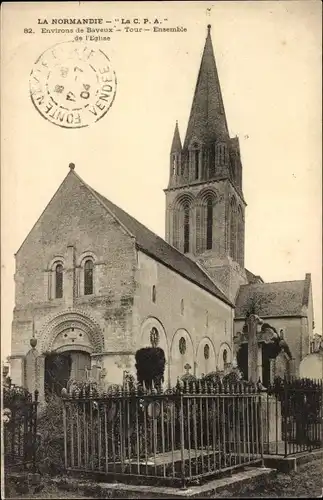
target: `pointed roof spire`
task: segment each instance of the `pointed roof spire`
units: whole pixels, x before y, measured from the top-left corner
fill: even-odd
[[[171,153],[177,152],[181,152],[182,148],[182,147],[179,130],[178,125],[178,121],[176,121],[176,124],[173,139],[171,149]]]
[[[211,25],[207,25],[207,35],[198,76],[186,135],[184,144],[184,148],[187,148],[192,138],[195,137],[206,143],[215,140],[221,136],[228,135],[228,130],[219,79],[213,50],[211,36]]]

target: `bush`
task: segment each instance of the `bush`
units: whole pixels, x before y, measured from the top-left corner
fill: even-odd
[[[63,419],[63,402],[61,397],[53,395],[47,399],[46,406],[40,409],[40,413],[38,419],[37,427],[39,439],[39,445],[37,449],[37,460],[41,472],[53,475],[61,473],[65,469],[64,458],[64,442]]]
[[[163,349],[156,347],[146,347],[138,350],[135,355],[136,363],[137,376],[137,380],[139,384],[145,383],[146,387],[150,388],[152,386],[152,382],[154,382],[155,386],[160,386],[164,379],[165,361],[165,355]]]

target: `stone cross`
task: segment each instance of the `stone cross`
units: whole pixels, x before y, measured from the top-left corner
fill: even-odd
[[[259,378],[261,378],[261,374],[258,369],[259,363],[259,357],[261,354],[261,345],[258,344],[257,334],[258,326],[264,322],[256,315],[250,314],[247,320],[248,332],[248,379],[254,383],[258,382]]]

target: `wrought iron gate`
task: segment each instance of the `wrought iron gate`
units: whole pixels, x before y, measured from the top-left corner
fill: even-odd
[[[37,419],[38,391],[35,391],[34,397],[25,389],[8,382],[3,389],[3,428],[4,450],[4,464],[5,470],[23,469],[32,467],[35,472],[36,464],[36,447],[37,441],[36,437],[37,429]]]

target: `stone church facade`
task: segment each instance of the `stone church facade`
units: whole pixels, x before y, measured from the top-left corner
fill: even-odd
[[[166,190],[166,241],[156,235],[128,214],[91,188],[76,172],[73,163],[67,176],[16,254],[15,291],[15,305],[12,332],[11,375],[13,382],[31,388],[35,378],[42,399],[47,375],[50,371],[48,360],[53,353],[69,355],[69,377],[82,378],[92,368],[98,370],[107,383],[122,383],[125,371],[135,373],[135,352],[142,347],[156,344],[163,348],[166,360],[165,379],[173,383],[188,370],[197,375],[223,368],[232,362],[234,334],[238,334],[249,306],[252,287],[261,284],[266,300],[266,312],[269,318],[278,300],[270,286],[244,268],[245,204],[242,188],[242,166],[238,139],[229,136],[209,27],[207,35],[185,139],[182,146],[177,123],[171,148],[169,184]],[[276,322],[292,339],[293,356],[299,361],[307,352],[312,332],[313,317],[309,274],[306,279],[306,298],[302,296],[300,309],[293,309],[299,321],[290,327],[291,317],[280,310]],[[37,339],[35,371],[26,370],[26,358],[30,353],[30,339]],[[289,300],[300,300],[296,292],[290,291]]]

